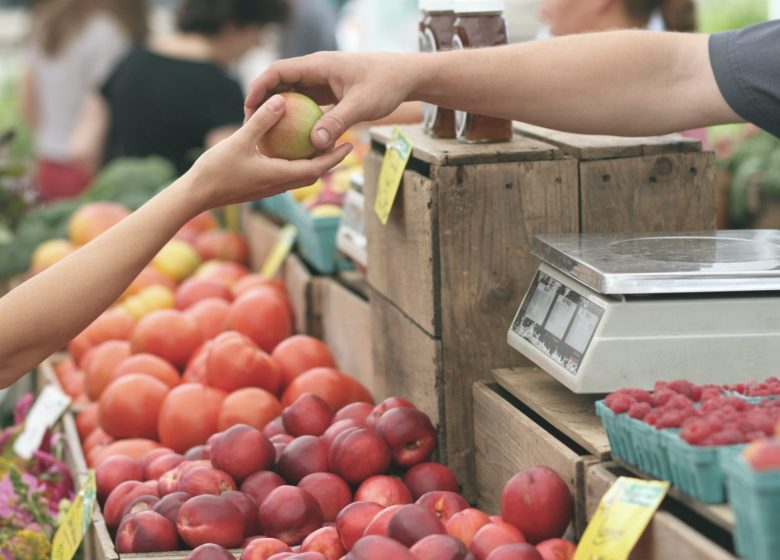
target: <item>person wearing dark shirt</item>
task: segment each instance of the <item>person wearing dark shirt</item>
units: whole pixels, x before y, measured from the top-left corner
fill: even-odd
[[[160,155],[174,163],[180,173],[186,171],[201,152],[234,132],[243,122],[243,93],[238,82],[226,72],[228,67],[242,56],[258,42],[263,26],[284,20],[288,7],[284,0],[184,0],[177,14],[177,32],[143,48],[136,48],[119,64],[102,88],[102,100],[92,118],[105,123],[96,134],[96,142],[105,146],[104,160],[109,161],[116,158]]]

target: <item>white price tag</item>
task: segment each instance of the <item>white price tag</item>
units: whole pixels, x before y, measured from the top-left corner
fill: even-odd
[[[34,452],[40,447],[46,430],[53,426],[71,403],[71,399],[61,391],[53,386],[48,385],[43,390],[31,408],[25,421],[23,433],[14,442],[14,452],[22,459],[29,460]]]

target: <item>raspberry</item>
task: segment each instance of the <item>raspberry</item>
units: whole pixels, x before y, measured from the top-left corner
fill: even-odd
[[[636,401],[631,397],[625,394],[621,394],[616,396],[611,402],[607,402],[608,406],[614,413],[618,414],[627,412],[631,406]]]
[[[699,420],[687,423],[683,428],[679,436],[684,440],[693,445],[701,445],[712,433],[707,424],[699,419]]]
[[[652,426],[657,426],[657,423],[660,418],[662,413],[657,410],[653,410],[647,414],[644,418],[644,422]]]
[[[684,410],[693,408],[693,402],[689,399],[683,395],[677,394],[670,399],[666,404],[664,408],[668,410]]]
[[[691,382],[684,380],[673,380],[668,384],[668,388],[677,392],[691,399],[693,395],[693,390],[694,386]]]
[[[660,429],[665,428],[677,428],[682,424],[683,418],[681,411],[677,410],[666,410],[656,423],[656,427]]]
[[[638,389],[627,389],[626,392],[628,394],[632,397],[639,402],[652,403],[652,399],[650,394],[646,391]]]
[[[745,435],[738,430],[729,428],[724,428],[723,430],[712,435],[712,440],[715,445],[732,445],[746,442]]]
[[[664,405],[673,397],[678,393],[666,388],[663,388],[656,391],[652,395],[652,403],[654,407],[659,407]]]
[[[641,420],[645,418],[646,416],[652,409],[651,405],[646,402],[636,402],[631,405],[628,411],[629,416],[633,418]]]

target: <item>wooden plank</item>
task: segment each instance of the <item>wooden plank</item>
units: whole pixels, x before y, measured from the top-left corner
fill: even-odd
[[[312,275],[307,267],[296,254],[290,254],[282,266],[282,277],[293,308],[295,332],[305,334],[312,331],[311,319],[311,286],[313,279]]]
[[[369,260],[368,281],[371,286],[397,305],[416,323],[432,335],[438,335],[440,326],[437,294],[438,276],[438,260],[435,255],[435,243],[438,236],[436,221],[437,211],[436,197],[432,181],[413,171],[406,172],[387,225],[383,225],[372,210],[366,212],[365,221]],[[382,159],[381,155],[373,151],[368,154],[365,163],[365,186],[366,208],[373,209]]]
[[[477,163],[493,163],[550,160],[560,156],[559,150],[551,145],[529,137],[516,135],[512,141],[504,143],[466,144],[453,139],[439,139],[433,138],[424,133],[420,125],[408,125],[399,127],[414,143],[412,157],[419,161],[440,166],[450,166]],[[395,126],[371,128],[372,139],[382,145],[386,145],[391,139]]]
[[[524,367],[520,368],[493,370],[493,377],[502,387],[559,430],[599,459],[607,461],[610,457],[610,448],[606,433],[600,420],[595,413],[595,402],[602,397],[593,395],[580,395],[573,393],[544,371],[536,367]]]
[[[375,390],[375,398],[380,401],[389,396],[401,396],[409,400],[431,417],[432,421],[439,426],[439,445],[442,458],[446,457],[446,436],[442,419],[440,396],[441,370],[441,342],[424,331],[399,309],[373,289],[370,294],[371,338],[382,343],[372,344]]]
[[[255,271],[259,271],[272,247],[277,242],[281,228],[265,214],[261,212],[253,210],[247,203],[241,206],[241,224],[242,232],[246,239],[249,247],[249,257],[251,269]]]
[[[369,302],[332,279],[325,279],[317,285],[320,319],[322,327],[322,338],[331,350],[340,369],[358,380],[373,393],[375,389],[371,344],[371,313]]]
[[[517,133],[554,145],[564,153],[582,160],[594,160],[631,157],[664,153],[696,152],[701,151],[702,146],[699,141],[678,134],[674,134],[651,137],[623,137],[600,135],[589,135],[570,133],[545,128],[515,121],[514,128]]]
[[[480,508],[489,512],[500,512],[500,497],[502,489],[506,482],[519,471],[539,465],[545,465],[556,471],[568,485],[575,500],[579,501],[582,485],[584,458],[571,449],[515,407],[497,392],[495,385],[480,382],[473,384],[474,406],[474,427],[476,447],[477,501]]]
[[[539,233],[569,233],[578,231],[578,202],[576,161],[569,158],[547,162],[477,165],[441,169],[435,180],[438,185],[439,211],[439,256],[441,263],[442,340],[444,360],[444,394],[448,441],[448,459],[455,468],[465,468],[473,463],[472,405],[471,386],[477,380],[488,378],[492,369],[530,364],[528,360],[505,342],[507,329],[538,268],[539,261],[530,252],[533,237]]]
[[[660,510],[656,514],[631,555],[631,560],[665,560],[671,558],[726,560],[732,560],[736,557],[667,511]],[[617,478],[609,463],[591,465],[587,470],[585,480],[585,507],[587,514],[587,520],[591,519],[602,497]]]
[[[581,232],[592,233],[680,231],[697,231],[714,229],[716,225],[715,176],[714,154],[689,153],[639,157],[628,160],[618,159],[582,162],[580,166],[581,212]]]

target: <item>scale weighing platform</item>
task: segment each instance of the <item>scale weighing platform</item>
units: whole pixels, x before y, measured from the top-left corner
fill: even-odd
[[[664,234],[606,234],[538,235],[531,250],[542,262],[508,332],[508,343],[576,393],[605,393],[624,387],[652,388],[656,380],[687,379],[695,383],[727,383],[763,379],[780,371],[780,230],[746,230]]]

